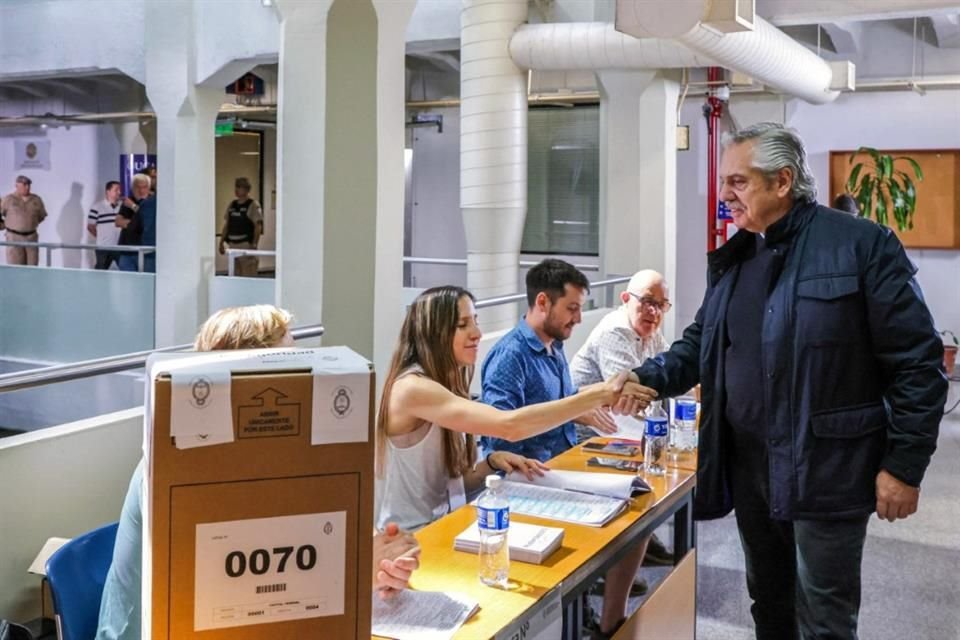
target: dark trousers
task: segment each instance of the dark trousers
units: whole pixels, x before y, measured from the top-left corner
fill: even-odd
[[[787,521],[773,520],[761,505],[752,505],[749,509],[738,505],[735,515],[746,560],[746,575],[749,594],[753,602],[751,608],[758,640],[790,640],[798,638],[805,640],[855,640],[861,596],[861,560],[869,516],[840,520],[807,520]]]
[[[119,254],[114,251],[109,251],[95,250],[96,260],[95,269],[102,270],[108,270],[114,262],[118,263],[118,269],[119,267]]]
[[[118,268],[122,271],[138,271],[139,266],[138,261],[138,255],[135,253],[121,252],[118,257]]]

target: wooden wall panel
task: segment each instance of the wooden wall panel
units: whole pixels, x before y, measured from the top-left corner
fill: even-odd
[[[960,249],[960,150],[880,150],[884,154],[906,155],[915,159],[921,166],[924,176],[922,183],[915,180],[917,191],[917,206],[914,216],[914,229],[901,232],[897,230],[891,215],[889,222],[906,247],[917,248]],[[821,200],[826,204],[831,204],[836,196],[845,192],[845,183],[853,165],[849,163],[849,157],[853,150],[830,151],[830,163],[829,192]],[[913,177],[912,170],[903,162],[897,164]],[[856,159],[870,159],[865,153]]]

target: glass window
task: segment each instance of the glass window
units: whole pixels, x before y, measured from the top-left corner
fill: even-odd
[[[528,208],[522,243],[523,253],[599,255],[599,107],[590,105],[571,108],[531,108],[528,117]]]

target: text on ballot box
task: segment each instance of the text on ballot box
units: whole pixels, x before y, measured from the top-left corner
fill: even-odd
[[[194,627],[196,631],[342,614],[344,605],[343,596],[346,513],[338,512],[201,524],[197,525],[196,544],[196,603]]]
[[[217,370],[229,366],[230,440],[207,446],[179,447],[172,417],[173,383],[167,371],[177,371],[176,361],[162,360],[151,370],[146,427],[147,455],[144,556],[145,636],[157,640],[291,640],[311,637],[370,638],[372,558],[368,532],[373,531],[374,449],[371,421],[374,383],[369,364],[342,347],[246,356],[234,361],[210,356]],[[203,355],[190,354],[191,363],[179,367],[188,383],[205,373]],[[317,433],[333,435],[334,442],[317,443]]]

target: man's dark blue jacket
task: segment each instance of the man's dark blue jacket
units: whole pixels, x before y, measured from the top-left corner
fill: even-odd
[[[943,348],[902,245],[889,229],[813,203],[800,203],[767,230],[764,241],[774,255],[774,273],[780,273],[765,296],[761,362],[764,385],[754,391],[762,395],[766,409],[770,515],[774,519],[831,519],[865,515],[876,509],[875,478],[881,468],[910,485],[919,486],[934,451],[948,385],[942,369]],[[669,349],[635,370],[641,382],[665,396],[677,396],[701,382],[702,401],[695,513],[699,519],[720,518],[732,510],[730,462],[731,432],[725,419],[724,366],[727,306],[742,262],[755,242],[754,233],[739,231],[726,245],[708,255],[708,288],[695,320]]]

